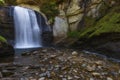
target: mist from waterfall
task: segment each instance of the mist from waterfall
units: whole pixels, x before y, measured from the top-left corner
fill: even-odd
[[[42,34],[40,26],[42,25],[38,25],[38,24],[35,12],[32,10],[25,8],[17,6],[15,6],[14,9],[14,14],[13,12],[14,17],[15,33],[15,43],[14,47],[17,48],[31,48],[40,47],[42,46],[41,41],[41,32]]]

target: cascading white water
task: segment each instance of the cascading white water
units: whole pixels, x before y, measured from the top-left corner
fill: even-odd
[[[15,7],[14,8],[14,15],[13,13],[14,17],[15,31],[15,43],[14,47],[17,48],[32,48],[39,47],[43,46],[41,44],[41,30],[38,24],[35,12],[32,10],[24,8],[17,6]]]

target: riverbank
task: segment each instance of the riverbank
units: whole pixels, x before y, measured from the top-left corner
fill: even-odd
[[[99,56],[95,54],[89,54],[86,52],[79,51],[71,49],[63,49],[45,48],[38,49],[40,50],[30,52],[22,53],[22,56],[15,56],[14,61],[3,63],[1,61],[0,66],[0,78],[3,80],[41,80],[120,80],[120,63],[118,62],[116,62],[106,58],[106,57]]]

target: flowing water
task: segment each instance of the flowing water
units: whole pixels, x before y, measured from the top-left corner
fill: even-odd
[[[31,48],[40,47],[42,46],[41,41],[41,30],[40,28],[41,24],[39,27],[37,20],[35,12],[32,10],[24,8],[17,6],[15,7],[14,8],[14,15],[13,13],[14,17],[15,31],[15,43],[14,47],[17,48]]]

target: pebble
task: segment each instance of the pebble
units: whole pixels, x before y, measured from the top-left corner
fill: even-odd
[[[68,80],[66,78],[62,78],[62,80]]]
[[[100,73],[94,72],[91,74],[94,76],[100,76]]]
[[[65,69],[69,68],[69,66],[65,66],[61,68],[63,69],[61,70],[67,70]]]
[[[47,49],[43,49],[42,52],[45,53],[47,52]]]
[[[41,71],[45,72],[43,71],[47,70],[45,68],[41,68]]]
[[[26,52],[25,52],[20,55],[24,56],[28,56],[32,53]]]
[[[33,54],[37,54],[38,52],[39,51],[34,51]]]
[[[42,77],[37,80],[45,80],[45,77]]]
[[[90,80],[94,80],[94,78],[90,78]]]
[[[43,77],[47,75],[48,74],[44,73],[42,73],[38,76]]]
[[[75,70],[73,70],[76,74],[78,71],[74,69]]]
[[[15,67],[8,67],[7,70],[15,70],[17,68]]]
[[[74,77],[68,76],[68,80],[72,80],[73,78]]]
[[[28,79],[31,80],[36,80],[38,79],[30,78],[32,79]]]
[[[96,61],[95,63],[98,65],[102,65],[104,63],[101,61]]]
[[[59,75],[59,77],[63,78],[63,75]]]
[[[120,75],[120,70],[118,72]]]
[[[55,55],[50,55],[50,58],[55,58],[57,56]]]
[[[112,78],[108,77],[107,76],[107,80],[114,80]]]
[[[20,80],[30,80],[27,78],[20,78]]]
[[[90,67],[92,66],[87,66],[87,70],[90,72],[94,71],[96,68],[95,66]]]
[[[78,52],[74,51],[72,52],[72,56],[77,56],[78,54]]]
[[[74,76],[74,78],[79,79],[81,77],[77,76]]]
[[[29,69],[29,66],[27,66],[22,69],[22,70],[26,70]]]
[[[84,63],[80,66],[85,67],[88,65]]]

